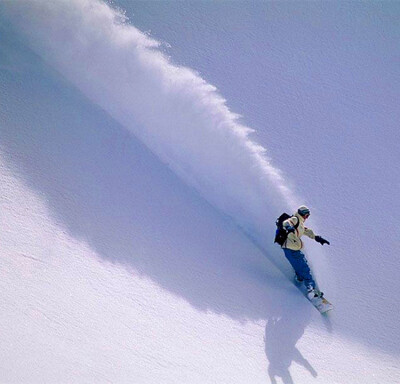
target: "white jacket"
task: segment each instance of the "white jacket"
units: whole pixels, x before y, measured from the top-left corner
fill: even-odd
[[[289,233],[287,239],[281,248],[287,248],[295,251],[303,249],[303,243],[301,239],[302,236],[305,235],[312,239],[315,239],[315,235],[312,230],[304,226],[304,218],[297,213],[295,215],[288,219],[283,222],[283,227],[286,228],[290,226],[295,227],[299,223],[294,233]]]

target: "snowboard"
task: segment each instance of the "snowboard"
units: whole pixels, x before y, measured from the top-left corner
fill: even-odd
[[[307,292],[303,284],[297,280],[296,281],[296,277],[294,280],[295,284],[301,291],[306,297],[321,314],[323,314],[333,309],[333,305],[324,297],[320,298],[319,297],[310,299],[307,296]]]
[[[322,314],[323,314],[333,309],[333,305],[324,297],[320,298],[318,297],[310,299],[309,298],[310,301],[317,310]]]

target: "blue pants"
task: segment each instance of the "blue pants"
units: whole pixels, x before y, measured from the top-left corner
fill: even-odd
[[[298,251],[290,250],[292,249],[283,248],[286,257],[290,263],[299,279],[304,281],[304,283],[307,289],[313,288],[313,290],[316,286],[315,282],[312,276],[310,268],[308,264],[305,256],[303,252],[299,250]]]

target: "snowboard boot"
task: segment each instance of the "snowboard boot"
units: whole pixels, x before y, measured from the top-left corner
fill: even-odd
[[[318,298],[323,298],[323,292],[322,292],[315,288],[310,288],[309,290],[308,288],[307,296],[309,300],[312,300]]]

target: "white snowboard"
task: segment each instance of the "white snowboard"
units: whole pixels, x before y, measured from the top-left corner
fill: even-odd
[[[307,294],[304,285],[295,278],[294,280],[295,284],[302,292],[306,297],[321,314],[325,313],[333,309],[333,305],[324,297],[320,298],[318,297],[310,299],[307,296]]]
[[[333,309],[333,305],[324,297],[321,298],[318,297],[310,299],[311,302],[318,311],[322,314],[327,312]]]

